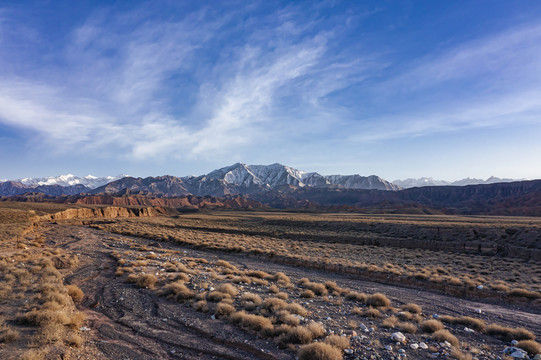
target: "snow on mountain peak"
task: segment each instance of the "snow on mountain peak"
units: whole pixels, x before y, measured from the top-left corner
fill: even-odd
[[[109,183],[109,182],[123,178],[127,176],[122,174],[115,176],[97,177],[92,175],[88,175],[84,177],[79,177],[75,175],[71,174],[65,174],[54,177],[34,178],[24,178],[17,180],[25,185],[30,186],[53,185],[67,186],[82,185],[86,186],[93,189]]]

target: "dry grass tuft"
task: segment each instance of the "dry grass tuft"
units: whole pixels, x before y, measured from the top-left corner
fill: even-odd
[[[72,298],[74,302],[80,302],[84,297],[84,292],[76,285],[67,285],[66,288],[70,297]]]
[[[402,322],[398,324],[398,328],[401,332],[414,334],[415,333],[417,332],[417,327],[415,324],[408,322]]]
[[[439,330],[442,330],[444,327],[441,321],[433,319],[428,319],[430,320],[423,321],[421,324],[421,328],[423,332],[432,333]]]
[[[300,294],[301,297],[306,298],[314,298],[315,296],[314,292],[311,290],[307,290],[309,289],[305,290]]]
[[[364,293],[352,292],[348,292],[345,296],[346,300],[354,300],[362,303],[366,303],[366,298],[367,300],[368,295]]]
[[[246,329],[250,329],[259,332],[263,336],[267,336],[271,335],[274,331],[274,327],[270,319],[262,316],[253,314],[249,314],[243,311],[234,313],[230,316],[230,320],[234,323],[237,324]]]
[[[399,322],[397,317],[393,315],[385,319],[381,324],[382,327],[385,328],[394,328],[398,325],[398,321]]]
[[[414,314],[420,314],[422,313],[422,309],[419,305],[412,303],[407,303],[409,304],[402,305],[401,308],[402,309]]]
[[[526,351],[530,354],[536,355],[537,354],[541,354],[541,344],[533,340],[521,340],[516,346]]]
[[[483,320],[467,316],[457,317],[450,316],[444,315],[446,316],[440,316],[438,319],[444,322],[452,324],[458,324],[466,326],[480,332],[484,332],[486,325]]]
[[[215,289],[219,292],[227,294],[233,297],[237,295],[238,293],[238,289],[234,286],[230,284],[226,283],[222,284],[221,284]]]
[[[529,331],[525,329],[521,328],[512,328],[501,326],[496,324],[492,324],[487,327],[485,332],[489,335],[499,337],[508,340],[535,340],[535,335]]]
[[[209,311],[209,308],[207,303],[205,300],[201,300],[192,304],[192,306],[196,311],[205,313]]]
[[[346,336],[330,335],[325,338],[324,342],[329,345],[330,345],[338,349],[343,350],[350,347],[350,338]]]
[[[447,330],[437,330],[431,335],[432,339],[438,342],[442,342],[447,341],[452,345],[456,347],[460,344],[459,343],[458,339]]]
[[[219,304],[218,302],[216,309],[215,316],[219,318],[228,317],[232,314],[235,313],[236,310],[234,306],[228,303],[224,302],[220,302]]]
[[[389,299],[383,294],[379,293],[374,293],[376,294],[369,295],[366,300],[366,304],[370,306],[376,307],[380,307],[389,306],[391,303]]]
[[[318,342],[300,347],[298,352],[298,356],[299,360],[342,360],[342,352],[338,349],[328,344]]]

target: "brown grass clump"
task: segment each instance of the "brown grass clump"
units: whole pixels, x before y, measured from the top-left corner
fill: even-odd
[[[215,316],[219,318],[227,317],[234,313],[235,313],[236,310],[234,306],[228,303],[223,302],[219,302],[221,303],[218,303],[216,309]]]
[[[196,311],[205,313],[209,311],[209,308],[207,303],[205,300],[201,300],[192,304],[192,306]]]
[[[414,316],[413,314],[408,311],[400,311],[397,315],[400,320],[404,321],[408,321],[413,320]]]
[[[447,330],[437,330],[431,335],[432,339],[438,342],[442,342],[447,341],[452,345],[456,347],[460,344],[459,343],[458,339]]]
[[[415,324],[408,322],[402,322],[398,324],[398,329],[402,332],[407,333],[411,333],[413,334],[417,332],[417,327]]]
[[[238,293],[238,291],[236,287],[230,284],[226,283],[222,284],[220,284],[216,289],[218,292],[225,293],[233,297],[237,295]]]
[[[181,302],[192,298],[196,295],[193,291],[186,287],[182,281],[178,281],[167,284],[157,291],[157,294],[161,296],[167,296],[174,297],[175,301]]]
[[[269,292],[272,293],[277,293],[279,292],[279,288],[275,285],[274,284],[269,287]]]
[[[334,282],[332,281],[326,281],[324,284],[330,292],[332,292],[333,295],[341,295],[344,290]]]
[[[275,312],[279,310],[286,309],[288,305],[285,301],[277,298],[267,298],[263,301],[262,308],[263,308],[272,312]]]
[[[72,298],[74,302],[79,302],[83,299],[84,295],[83,291],[76,285],[72,285],[74,284],[70,285],[67,285],[66,288],[68,292],[68,295]]]
[[[270,276],[271,275],[263,271],[255,270],[245,271],[245,275],[261,279],[264,279]]]
[[[366,302],[368,295],[364,293],[352,292],[348,292],[345,296],[346,300],[354,300],[359,302],[364,303]]]
[[[312,291],[317,295],[323,296],[328,294],[328,292],[327,288],[324,284],[312,282],[308,279],[307,278],[303,278],[299,280],[299,285],[304,287]]]
[[[291,327],[285,327],[286,331],[279,336],[277,340],[279,346],[283,348],[288,346],[290,344],[307,344],[311,342],[314,338],[314,334],[306,327],[300,326],[293,326]]]
[[[300,347],[298,354],[299,360],[342,360],[342,352],[338,349],[328,344],[318,342]]]
[[[214,263],[218,266],[224,267],[233,270],[238,270],[236,266],[224,260],[219,260]]]
[[[11,329],[7,327],[3,327],[0,331],[0,343],[10,343],[16,341],[20,338],[20,334],[18,331]]]
[[[438,320],[432,319],[428,319],[430,320],[423,321],[421,324],[421,328],[423,332],[432,333],[436,331],[440,330],[444,328],[442,322]]]
[[[66,342],[69,345],[73,347],[81,347],[84,341],[80,335],[73,333],[67,337]]]
[[[290,303],[292,304],[288,304],[285,309],[289,312],[295,314],[305,317],[308,313],[308,312],[304,307],[299,304],[295,303]]]
[[[276,297],[283,300],[287,300],[289,297],[289,295],[285,292],[280,292],[276,294]]]
[[[214,302],[219,302],[227,299],[231,299],[231,297],[229,294],[218,291],[211,291],[213,292],[209,292],[207,296],[207,299]]]
[[[402,309],[414,314],[420,314],[422,313],[422,309],[419,305],[412,303],[407,303],[409,304],[402,305],[401,308]]]
[[[393,328],[397,326],[398,322],[398,318],[395,316],[391,316],[387,318],[381,323],[381,325],[382,327],[387,328]]]
[[[467,316],[458,317],[448,316],[440,316],[438,319],[444,322],[452,324],[460,324],[481,332],[485,331],[486,325],[483,320]]]
[[[126,281],[130,283],[135,283],[135,285],[141,288],[153,288],[157,281],[157,277],[155,275],[151,274],[130,274],[127,279]]]
[[[523,297],[532,300],[539,299],[541,298],[541,294],[540,292],[530,291],[524,289],[516,288],[518,289],[513,289],[508,292],[507,295],[511,297]]]
[[[536,355],[537,354],[541,354],[541,344],[533,340],[523,340],[518,342],[517,347],[518,347],[526,351],[530,354]]]
[[[274,327],[270,319],[259,315],[248,314],[243,311],[234,313],[230,317],[232,322],[239,325],[244,328],[249,329],[260,332],[260,334],[264,336],[268,336],[273,333]]]
[[[501,326],[496,324],[492,324],[487,327],[485,332],[489,335],[499,337],[508,340],[535,340],[535,335],[529,331],[525,329],[521,328],[512,328]]]
[[[322,324],[311,321],[306,327],[311,331],[314,336],[314,338],[318,338],[323,336],[326,332],[325,329]]]
[[[374,293],[376,294],[369,295],[366,300],[366,304],[370,306],[376,307],[380,307],[389,306],[391,303],[389,299],[383,294],[379,293]]]
[[[377,309],[370,307],[364,312],[364,316],[372,319],[381,318],[382,316],[381,312]]]
[[[473,359],[472,354],[468,353],[466,353],[457,349],[451,349],[451,357],[458,360],[471,360]]]
[[[279,312],[278,311],[277,318],[280,323],[292,326],[297,326],[301,323],[299,317],[289,313],[288,311],[283,310]]]
[[[341,350],[342,350],[346,349],[350,347],[350,338],[346,336],[330,335],[325,338],[324,343],[325,343]]]
[[[314,292],[311,290],[307,290],[309,289],[305,290],[300,294],[302,296],[300,297],[307,298],[314,298],[315,296]]]
[[[268,280],[273,280],[279,284],[283,286],[286,286],[290,284],[291,282],[290,278],[284,273],[282,272],[276,272],[273,277],[269,278],[267,277]]]
[[[256,308],[257,306],[262,304],[263,301],[259,295],[252,293],[247,292],[242,295],[240,299],[241,303],[244,308],[248,310],[252,310]]]

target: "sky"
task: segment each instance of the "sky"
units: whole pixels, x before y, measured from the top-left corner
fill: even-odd
[[[46,1],[0,0],[0,180],[68,174],[101,176],[123,174],[142,176],[202,174],[234,163],[261,164],[281,163],[298,169],[326,174],[374,174],[389,180],[426,176],[449,180],[471,177],[541,178],[541,1],[468,1],[120,1]]]

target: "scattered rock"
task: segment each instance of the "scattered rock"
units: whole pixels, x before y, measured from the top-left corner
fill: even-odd
[[[512,340],[511,343],[511,345],[515,346],[518,345],[518,341],[516,340]]]
[[[90,331],[91,329],[87,327],[83,326],[78,329],[81,331]]]
[[[428,349],[428,345],[426,343],[422,342],[420,342],[419,345],[420,348],[425,350]]]
[[[359,326],[360,329],[364,332],[368,332],[369,330],[367,326],[362,323]]]
[[[482,310],[480,309],[475,309],[475,312],[479,314],[482,314]]]
[[[396,333],[392,333],[391,338],[392,340],[397,342],[401,342],[405,341],[406,338],[404,334],[400,332],[394,332]]]
[[[387,345],[383,348],[385,348],[385,350],[390,351],[394,350],[393,349],[391,345]]]
[[[412,343],[411,345],[410,343],[410,348],[414,350],[417,350],[418,349],[420,345],[416,343]]]
[[[483,290],[484,286],[482,285],[478,285],[477,288],[479,290]]]
[[[472,329],[467,327],[464,327],[464,331],[469,333],[473,333],[476,331]]]
[[[353,354],[353,350],[351,349],[345,349],[344,352],[345,354],[349,355]]]

